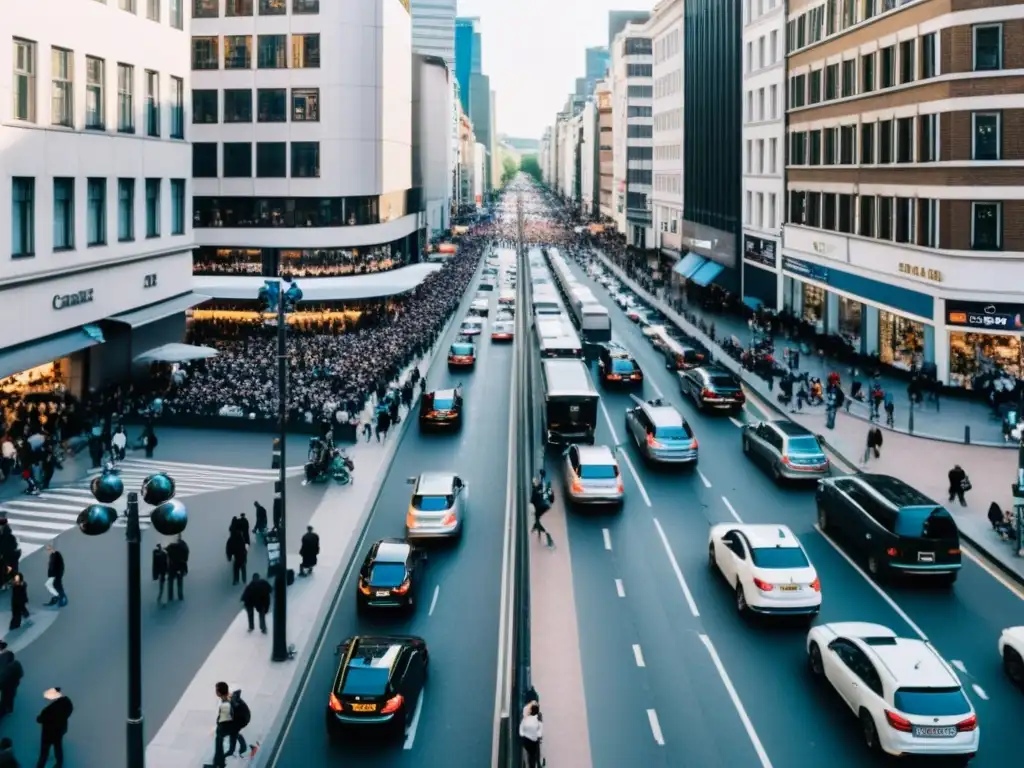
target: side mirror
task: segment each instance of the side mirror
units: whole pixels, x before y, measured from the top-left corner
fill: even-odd
[[[417,478],[413,477],[409,477],[406,482],[410,485],[415,485],[417,481]]]

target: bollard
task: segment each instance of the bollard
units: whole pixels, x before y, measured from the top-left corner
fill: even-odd
[[[908,433],[912,435],[914,432],[914,405],[912,397],[909,401],[909,412],[908,429]]]
[[[970,446],[971,440],[971,434],[970,425],[965,425],[964,432],[964,443]]]

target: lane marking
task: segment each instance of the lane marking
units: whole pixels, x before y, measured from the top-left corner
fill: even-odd
[[[920,639],[928,642],[928,637],[900,606],[844,551],[838,546],[836,542],[815,524],[814,528],[847,562],[901,618]]]
[[[643,379],[649,382],[652,388],[658,399],[664,399],[664,395],[662,391],[655,381],[645,378]]]
[[[691,613],[693,617],[697,618],[700,616],[699,611],[691,592],[686,582],[680,567],[672,550],[667,537],[658,519],[654,517],[654,523],[680,587],[683,593]]]
[[[619,444],[619,439],[609,413],[603,400],[598,401],[609,429],[612,435],[613,443],[617,448]]]
[[[647,714],[653,736],[656,743],[660,746],[664,746],[665,742],[656,711],[653,709],[647,709]]]
[[[701,633],[700,638],[707,649],[714,665],[732,701],[761,764],[762,768],[772,768],[772,764],[764,748],[733,684],[709,636]]]
[[[1005,575],[995,566],[988,562],[986,557],[975,552],[974,549],[966,545],[961,540],[961,552],[1018,598],[1024,601],[1024,589],[1018,584],[1010,579]]]
[[[404,750],[411,750],[414,744],[424,700],[425,696],[425,686],[421,691],[417,703],[412,720],[406,732],[404,744],[403,746]]]
[[[732,516],[738,523],[743,524],[743,521],[739,515],[726,497],[722,496],[721,498],[724,504]]]
[[[646,667],[640,644],[633,644],[632,647],[634,657],[637,667],[642,668]]]
[[[730,416],[729,419],[732,423],[734,425],[739,428],[741,428],[745,425],[740,421],[734,417]]]
[[[962,673],[968,674],[966,667],[963,661],[957,660],[950,660],[949,664]]]
[[[432,616],[436,606],[438,600],[439,594],[439,585],[437,585],[434,590],[428,613],[428,616]]]
[[[602,533],[604,545],[604,549],[608,551],[612,551],[612,544],[610,534],[610,530],[607,528],[603,528]]]
[[[977,696],[983,700],[989,700],[989,696],[979,684],[973,683],[972,688],[974,692]]]
[[[712,486],[711,482],[707,478],[702,471],[698,469],[697,471],[700,478],[706,489],[707,488],[711,488]]]
[[[649,507],[653,506],[648,494],[631,460],[628,455],[624,450],[620,450],[619,454],[625,462],[640,492],[645,503]]]
[[[625,598],[625,592],[623,583],[621,579],[615,579],[615,584],[617,596],[621,598]]]

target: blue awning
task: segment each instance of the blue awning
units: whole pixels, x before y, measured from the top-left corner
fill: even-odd
[[[749,296],[744,296],[742,300],[744,304],[751,309],[755,311],[759,310],[764,304],[762,300],[755,297]]]
[[[700,268],[690,276],[690,280],[696,284],[703,287],[711,283],[724,271],[724,267],[713,261],[706,261]]]
[[[5,349],[0,354],[0,379],[56,360],[104,342],[104,338],[99,329],[92,326],[76,329]]]
[[[686,279],[690,279],[698,269],[708,262],[708,261],[698,254],[690,252],[674,265],[673,270],[675,273]]]
[[[189,292],[145,307],[116,315],[109,319],[126,324],[133,328],[149,324],[192,308],[208,300],[210,296]]]

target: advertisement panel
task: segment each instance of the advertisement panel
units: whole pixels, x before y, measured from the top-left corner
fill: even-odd
[[[744,235],[744,250],[743,255],[745,260],[766,266],[775,269],[777,261],[777,243],[773,240],[748,235]]]

